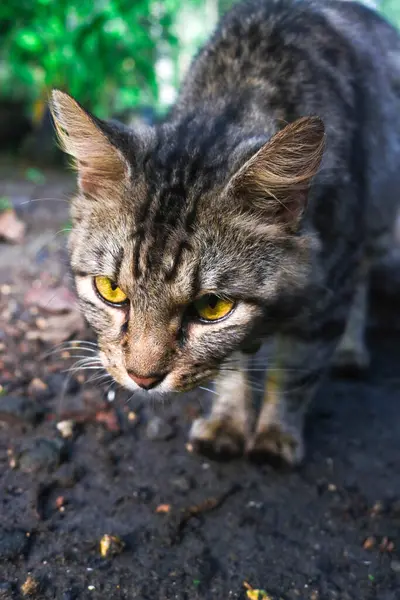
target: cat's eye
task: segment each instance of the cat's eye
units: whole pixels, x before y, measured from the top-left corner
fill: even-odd
[[[127,300],[127,296],[112,280],[105,276],[96,276],[94,279],[94,284],[97,292],[102,299],[107,302],[111,304],[119,305],[123,304]]]
[[[198,317],[201,321],[208,322],[214,322],[220,320],[228,315],[234,309],[234,302],[227,299],[221,298],[214,294],[206,294],[194,302],[193,306]]]

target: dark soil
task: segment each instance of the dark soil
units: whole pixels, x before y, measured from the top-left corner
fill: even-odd
[[[0,167],[0,195],[9,197],[28,228],[24,244],[0,246],[0,599],[16,598],[181,600],[247,598],[244,582],[266,591],[271,599],[350,600],[395,600],[400,598],[400,319],[398,296],[374,294],[374,317],[369,334],[374,363],[364,380],[330,379],[320,392],[309,417],[308,454],[304,467],[294,472],[277,471],[268,466],[256,466],[244,460],[218,463],[193,454],[186,444],[187,431],[201,407],[197,393],[177,399],[169,406],[149,406],[141,395],[130,399],[121,388],[109,395],[109,382],[87,382],[95,371],[79,372],[67,381],[64,370],[73,364],[72,352],[47,353],[55,345],[32,333],[50,330],[48,311],[26,303],[26,292],[40,285],[55,287],[68,282],[64,233],[54,234],[67,226],[69,205],[63,201],[73,187],[70,177],[59,173],[46,173],[46,180],[37,185],[25,180],[25,170],[5,163]],[[63,439],[55,424],[68,418],[74,421],[72,437]],[[105,534],[116,536],[109,556],[100,556],[100,541]],[[81,339],[88,339],[88,332],[79,332]]]

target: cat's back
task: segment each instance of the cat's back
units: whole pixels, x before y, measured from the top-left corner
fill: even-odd
[[[395,29],[374,11],[356,2],[346,2],[338,0],[248,0],[239,3],[225,15],[213,36],[196,58],[184,82],[175,110],[181,112],[211,99],[220,100],[222,96],[232,94],[240,95],[252,90],[264,88],[282,90],[282,95],[292,97],[301,87],[322,85],[329,79],[342,80],[339,84],[345,102],[351,102],[349,88],[346,95],[346,79],[350,80],[356,74],[367,82],[375,77],[377,71],[388,78],[397,89],[400,76],[400,37]]]

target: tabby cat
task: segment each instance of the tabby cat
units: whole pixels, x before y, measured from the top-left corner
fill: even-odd
[[[194,422],[190,437],[196,449],[235,454],[243,451],[296,464],[304,457],[302,433],[307,406],[332,361],[364,370],[369,364],[364,338],[369,266],[387,250],[400,187],[400,38],[396,31],[374,12],[357,3],[332,0],[252,0],[237,5],[223,18],[217,30],[192,63],[177,100],[166,119],[157,125],[134,129],[95,118],[66,93],[54,90],[50,104],[63,149],[76,160],[79,192],[72,202],[71,262],[83,313],[98,335],[99,354],[105,368],[122,386],[164,393],[189,390],[209,380],[215,381],[214,403],[209,415]],[[266,341],[270,346],[264,395],[258,418],[254,419],[248,369],[249,354]]]

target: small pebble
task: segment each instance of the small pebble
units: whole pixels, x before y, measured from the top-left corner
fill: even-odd
[[[74,432],[74,421],[70,420],[66,420],[58,422],[56,426],[58,430],[63,438],[67,439],[72,437]]]
[[[33,441],[32,445],[25,450],[19,457],[19,467],[23,472],[32,473],[36,473],[40,471],[52,472],[58,466],[61,461],[61,456],[64,446],[63,442],[60,440],[54,440],[42,438],[38,438]]]
[[[181,476],[183,477],[177,477],[171,480],[171,483],[174,488],[178,491],[184,493],[189,492],[192,487],[192,483],[189,478],[185,477]]]
[[[399,573],[400,575],[400,560],[392,560],[390,564],[391,569],[396,573]]]
[[[0,561],[14,560],[23,554],[26,548],[28,540],[26,532],[17,529],[11,530],[5,529],[0,527]]]
[[[116,394],[115,390],[113,389],[112,389],[107,392],[107,401],[109,402],[113,402],[115,400]]]
[[[174,437],[175,433],[174,430],[169,423],[165,420],[155,415],[148,423],[146,429],[146,434],[148,439],[161,441],[162,440],[168,440]]]
[[[43,400],[48,398],[52,396],[52,392],[49,389],[48,385],[43,381],[39,378],[35,377],[30,383],[28,387],[28,394],[37,400]]]

